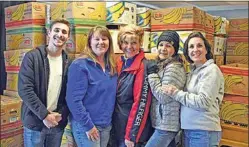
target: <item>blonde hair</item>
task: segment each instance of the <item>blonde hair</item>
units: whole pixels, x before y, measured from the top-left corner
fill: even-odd
[[[120,50],[121,48],[121,44],[123,43],[124,39],[125,38],[127,34],[138,36],[140,45],[142,45],[143,41],[144,32],[143,28],[140,27],[135,25],[126,25],[128,26],[121,27],[119,32],[118,35],[118,43]]]
[[[116,64],[114,60],[114,54],[113,43],[111,35],[109,31],[106,27],[102,26],[96,26],[92,28],[91,28],[88,34],[87,43],[85,48],[81,54],[79,58],[90,58],[96,63],[97,60],[96,55],[93,51],[91,47],[91,40],[94,34],[97,33],[107,37],[109,40],[109,48],[105,54],[104,57],[104,61],[106,65],[110,68],[110,74],[113,76],[116,72]]]

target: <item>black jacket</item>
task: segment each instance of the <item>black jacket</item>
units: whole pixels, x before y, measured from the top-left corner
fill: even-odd
[[[21,117],[23,125],[28,128],[34,130],[40,131],[44,127],[43,120],[50,113],[47,109],[47,95],[49,76],[49,62],[47,56],[46,46],[41,46],[26,53],[24,58],[19,72],[18,83],[18,93],[23,101],[21,111]],[[62,54],[63,62],[63,72],[61,89],[56,111],[62,114],[62,119],[57,127],[64,129],[67,124],[67,119],[69,112],[65,99],[66,94],[67,72],[70,62],[65,52],[63,50]]]

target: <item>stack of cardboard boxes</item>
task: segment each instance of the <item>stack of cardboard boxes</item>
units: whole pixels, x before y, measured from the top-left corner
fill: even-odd
[[[18,89],[18,73],[25,53],[34,48],[45,43],[45,8],[45,4],[38,3],[34,2],[27,3],[18,5],[5,8],[5,16],[6,38],[6,51],[4,51],[4,56],[5,64],[7,75],[6,90],[4,90],[4,96],[1,96],[1,146],[6,147],[23,147],[23,134],[22,136],[23,129],[22,124],[20,118],[21,104],[22,102],[17,93]]]
[[[225,64],[237,63],[244,64],[248,64],[248,18],[243,18],[239,19],[230,19],[229,22],[229,27],[227,43],[227,47],[225,59]]]
[[[215,61],[218,66],[226,64],[225,63],[225,53],[226,49],[227,37],[228,32],[229,22],[226,18],[218,16],[214,16],[214,53],[213,51]]]
[[[27,3],[6,8],[5,9],[5,16],[6,38],[6,50],[4,53],[5,61],[5,65],[7,73],[7,81],[6,90],[17,91],[17,87],[18,73],[22,60],[26,52],[32,49],[45,43],[45,28],[44,24],[45,20],[45,4],[38,3],[34,2],[29,2],[31,3]]]
[[[248,65],[246,64],[242,64],[232,63],[234,64],[229,64],[220,66],[221,69],[223,73],[225,81],[225,90],[224,88],[225,94],[221,107],[220,112],[221,123],[222,129],[222,136],[221,145],[238,146],[243,147],[247,147],[248,145]]]

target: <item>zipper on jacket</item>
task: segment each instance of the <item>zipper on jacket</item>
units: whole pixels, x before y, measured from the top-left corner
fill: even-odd
[[[162,120],[163,115],[162,117],[162,106],[163,105],[159,104],[159,113]]]

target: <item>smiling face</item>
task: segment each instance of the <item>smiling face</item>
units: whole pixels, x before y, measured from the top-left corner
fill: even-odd
[[[204,42],[201,38],[197,37],[196,37],[189,39],[188,48],[188,55],[192,61],[196,64],[203,64],[207,61],[206,56],[207,52]]]
[[[140,50],[140,47],[139,36],[138,36],[134,34],[125,34],[122,39],[121,48],[121,49],[124,53],[126,58],[131,58],[138,54]]]
[[[165,59],[171,57],[173,54],[174,56],[175,51],[174,46],[173,48],[172,44],[167,41],[162,41],[158,44],[159,58],[161,59]]]
[[[61,23],[58,23],[54,24],[52,28],[49,32],[48,34],[49,38],[49,45],[48,49],[52,52],[56,52],[58,49],[62,49],[62,48],[66,43],[69,38],[69,27],[65,24]]]
[[[109,47],[109,40],[107,36],[100,35],[99,33],[94,33],[91,39],[91,43],[90,44],[93,51],[96,55],[97,56],[104,56],[107,51],[108,51]]]

